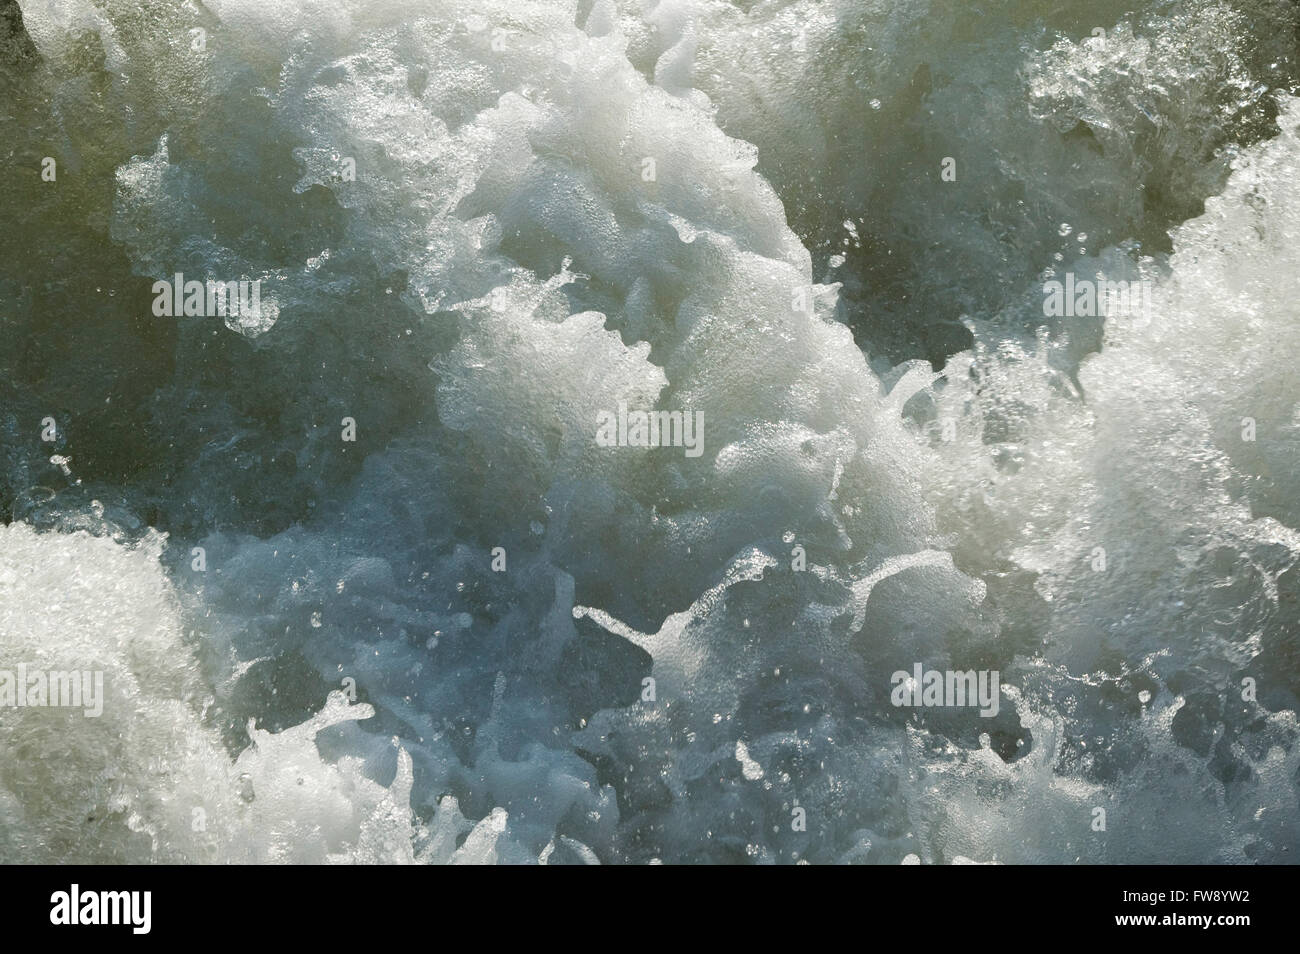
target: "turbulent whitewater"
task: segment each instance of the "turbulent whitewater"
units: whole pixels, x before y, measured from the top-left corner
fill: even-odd
[[[0,707],[0,861],[410,863],[1287,863],[1300,848],[1300,8],[1288,0],[1051,3],[1039,0],[0,0],[0,667],[103,672],[103,716],[66,708]],[[914,670],[997,672],[1000,705],[898,706],[890,675]],[[258,306],[207,315],[152,307],[173,276],[257,284]],[[1051,313],[1043,289],[1124,282],[1144,290],[1141,311]],[[654,442],[628,439],[636,409],[663,414]],[[697,454],[672,444],[672,414],[699,427]]]

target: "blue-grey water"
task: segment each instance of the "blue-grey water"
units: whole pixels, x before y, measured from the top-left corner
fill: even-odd
[[[1300,852],[1300,43],[1300,7],[1287,0],[212,0],[2,0],[0,36],[0,669],[100,671],[103,710],[0,703],[0,861],[121,862],[722,863],[1281,863]],[[895,672],[997,672],[996,705],[896,706]],[[639,409],[694,424],[693,439],[637,447],[626,417]],[[248,282],[238,315],[188,307],[185,281]],[[1126,307],[1100,304],[1122,281]]]

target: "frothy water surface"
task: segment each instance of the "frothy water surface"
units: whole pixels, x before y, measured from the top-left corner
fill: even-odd
[[[1066,7],[1046,2],[619,0],[210,0],[200,7],[149,0],[23,0],[0,7],[0,133],[12,171],[0,202],[0,664],[104,672],[103,716],[56,708],[0,709],[0,860],[120,862],[750,863],[1289,862],[1300,847],[1300,402],[1294,365],[1300,354],[1300,100],[1296,5],[1275,0],[1190,0]],[[915,669],[999,673],[996,715],[968,706],[895,705],[891,675]],[[257,313],[194,315],[158,314],[156,284],[177,276],[261,283]],[[598,420],[623,408],[698,415],[702,451],[596,440]],[[1126,281],[1146,290],[1140,313],[1048,315],[1044,287]]]

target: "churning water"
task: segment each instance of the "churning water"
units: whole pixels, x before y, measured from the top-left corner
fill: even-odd
[[[1291,0],[333,0],[2,0],[0,36],[0,670],[101,672],[102,712],[19,699],[30,687],[0,676],[0,861],[506,862],[1291,862],[1300,848],[1300,112],[1299,7]],[[978,674],[983,705],[927,697],[894,675]]]

